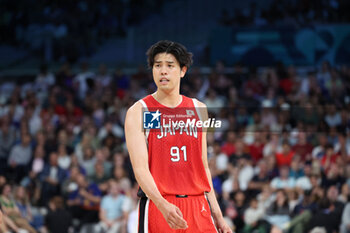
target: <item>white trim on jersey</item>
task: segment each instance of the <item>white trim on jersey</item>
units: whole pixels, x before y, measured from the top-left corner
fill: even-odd
[[[198,116],[200,120],[203,120],[198,108],[199,108],[198,104],[198,100],[194,98],[192,98],[193,103],[196,110]]]
[[[148,142],[148,138],[150,131],[150,129],[145,129],[145,133],[146,143]],[[143,107],[148,111],[149,111],[149,110],[145,102],[143,102],[145,101],[141,99],[139,100]]]

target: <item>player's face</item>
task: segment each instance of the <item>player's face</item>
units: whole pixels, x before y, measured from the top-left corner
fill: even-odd
[[[186,67],[180,68],[180,64],[179,63],[173,55],[168,53],[160,53],[155,56],[153,68],[152,69],[154,81],[158,88],[160,90],[167,91],[165,92],[171,91],[175,89],[179,90],[180,84],[180,80],[185,74],[187,69]]]

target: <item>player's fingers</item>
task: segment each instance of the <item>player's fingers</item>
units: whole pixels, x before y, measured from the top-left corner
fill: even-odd
[[[169,222],[173,223],[177,230],[178,229],[186,229],[187,227],[187,223],[183,218],[178,215],[174,215],[169,218]]]
[[[177,221],[181,222],[181,223],[186,225],[187,227],[187,223],[183,217],[183,215],[180,209],[178,208],[176,208],[176,216],[175,216],[177,220]]]
[[[179,229],[186,229],[187,227],[187,222],[182,218],[184,217],[182,217],[176,213],[174,213],[174,214],[170,216],[169,220],[174,223],[178,228],[179,226]]]
[[[178,208],[176,208],[176,213],[183,218],[183,215],[180,209]]]
[[[168,222],[168,226],[169,224],[170,228],[175,229],[175,226],[173,222],[169,221]]]
[[[169,220],[168,223],[170,227],[170,228],[175,229],[185,229],[185,228],[178,224],[173,221],[175,220]]]

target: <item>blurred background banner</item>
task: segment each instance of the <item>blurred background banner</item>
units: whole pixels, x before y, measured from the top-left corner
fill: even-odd
[[[287,27],[245,28],[247,27],[224,28],[215,29],[211,34],[210,45],[210,61],[212,65],[218,60],[222,60],[229,64],[237,62],[241,62],[246,65],[265,66],[269,66],[274,65],[278,60],[286,64],[292,64],[305,66],[319,64],[326,59],[333,64],[345,64],[349,62],[350,58],[350,26],[342,24],[337,25],[321,25],[309,27],[296,28],[285,26]]]
[[[1,36],[0,41],[0,75],[24,71],[34,73],[33,68],[45,63],[57,67],[64,62],[72,64],[88,61],[92,64],[105,63],[109,69],[118,66],[133,68],[145,62],[145,52],[149,45],[161,39],[168,39],[178,41],[186,45],[196,55],[195,64],[201,66],[211,66],[219,59],[231,64],[240,61],[247,65],[273,65],[278,61],[288,64],[307,66],[319,65],[324,59],[332,63],[343,64],[349,60],[349,18],[348,13],[350,3],[345,0],[313,1],[287,1],[267,0],[261,1],[249,0],[245,1],[175,0],[168,1],[160,0],[145,1],[135,0],[101,1],[82,0],[69,2],[63,1],[17,1],[3,0],[0,15]]]

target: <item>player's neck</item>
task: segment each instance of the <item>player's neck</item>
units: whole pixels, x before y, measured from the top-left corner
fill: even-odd
[[[159,102],[159,103],[168,107],[175,107],[179,105],[182,101],[182,97],[179,92],[173,92],[167,93],[157,90],[156,92],[151,95]]]

